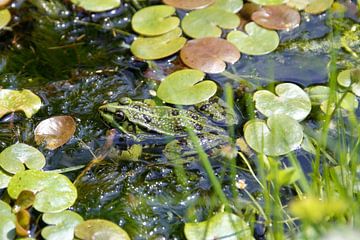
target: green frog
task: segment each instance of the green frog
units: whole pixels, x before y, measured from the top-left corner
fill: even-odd
[[[182,158],[186,158],[196,154],[196,148],[193,143],[189,138],[188,131],[191,131],[198,137],[200,146],[210,155],[218,153],[220,148],[230,144],[231,140],[227,132],[223,127],[236,124],[239,120],[237,114],[233,111],[229,111],[224,101],[217,97],[214,97],[209,100],[196,105],[188,109],[181,109],[169,106],[157,106],[152,100],[138,101],[134,101],[129,98],[122,98],[117,102],[109,103],[104,105],[99,108],[100,115],[105,121],[122,132],[129,138],[138,143],[152,141],[159,139],[170,139],[163,150],[164,155],[169,159]]]

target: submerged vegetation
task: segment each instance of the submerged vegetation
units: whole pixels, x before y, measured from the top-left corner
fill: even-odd
[[[0,1],[0,239],[272,239],[358,239],[360,235],[360,150],[359,98],[360,94],[360,2],[348,0],[202,0],[162,1],[130,0],[84,1],[38,0],[18,1]]]

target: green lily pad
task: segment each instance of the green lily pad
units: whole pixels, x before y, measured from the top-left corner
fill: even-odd
[[[256,109],[266,116],[269,117],[273,115],[282,114],[289,116],[298,121],[301,121],[307,117],[311,110],[311,101],[309,97],[305,91],[296,85],[291,83],[283,83],[276,86],[275,91],[276,95],[269,91],[265,90],[261,90],[256,92],[253,97],[255,104]]]
[[[286,2],[286,5],[290,7],[294,8],[298,10],[302,10],[306,8],[305,7],[309,4],[311,0],[288,0],[288,2]]]
[[[56,213],[45,213],[42,218],[45,223],[53,225],[54,226],[48,226],[42,229],[41,234],[46,240],[56,240],[60,239],[65,240],[72,240],[74,237],[74,232],[75,228],[79,223],[83,222],[83,218],[78,214],[72,211],[67,210],[62,212]]]
[[[0,168],[0,189],[7,188],[8,185],[12,176]]]
[[[140,37],[133,42],[131,46],[131,52],[137,57],[141,59],[150,60],[160,59],[171,55],[177,52],[183,47],[186,42],[185,38],[180,36],[182,33],[180,28],[177,28],[172,31],[165,34],[157,37],[145,38]]]
[[[185,34],[193,38],[214,37],[220,37],[222,33],[221,28],[228,29],[232,29],[238,27],[240,23],[240,18],[235,14],[219,8],[209,7],[211,8],[207,8],[190,12],[190,13],[183,18],[182,23],[182,27]]]
[[[115,224],[109,221],[100,219],[92,219],[81,223],[75,227],[75,236],[80,239],[83,240],[93,239],[96,240],[115,239],[118,240],[130,240],[130,238],[126,232],[122,228]]]
[[[25,115],[29,118],[39,110],[41,106],[41,99],[36,95],[29,90],[23,90],[21,91],[5,89],[0,89],[0,118],[4,116],[5,114],[10,113],[21,110],[24,111]]]
[[[196,223],[185,223],[184,232],[187,240],[210,239],[225,239],[229,240],[248,239],[254,239],[251,232],[250,228],[243,219],[236,215],[231,213],[222,212],[217,214],[212,217],[207,221]]]
[[[16,234],[15,229],[16,216],[12,213],[11,207],[6,203],[0,200],[0,239],[5,240],[10,240],[14,239]]]
[[[360,96],[360,78],[351,77],[352,73],[351,75],[352,72],[360,71],[360,69],[350,69],[340,72],[337,78],[337,80],[338,84],[346,88],[351,86],[351,89],[354,94],[358,96]]]
[[[243,5],[243,0],[216,0],[216,1],[211,7],[223,9],[223,10],[231,12],[236,13],[242,9]]]
[[[317,14],[321,13],[325,11],[331,7],[334,1],[335,0],[310,0],[308,5],[304,8],[305,12],[312,14]]]
[[[199,103],[208,99],[216,93],[217,89],[217,85],[212,81],[206,80],[202,81],[205,75],[202,71],[196,70],[185,69],[185,70],[176,71],[165,78],[161,83],[157,91],[157,96],[166,102],[174,104],[187,105],[191,105]]]
[[[289,0],[250,0],[250,1],[259,5],[266,5],[264,6],[273,5],[279,5],[287,2]]]
[[[23,190],[28,190],[33,192],[37,195],[33,206],[37,210],[44,213],[53,212],[57,212],[62,211],[73,205],[77,197],[77,191],[75,187],[69,179],[65,176],[57,173],[49,172],[44,172],[37,170],[29,170],[25,171],[22,171],[15,174],[10,181],[7,191],[11,198],[16,199]]]
[[[9,10],[7,9],[2,9],[4,10],[0,10],[0,30],[6,26],[10,22],[11,18],[11,14]]]
[[[143,35],[150,36],[154,36],[164,34],[173,30],[178,27],[180,21],[178,17],[171,17],[175,12],[175,8],[170,6],[162,5],[158,5],[156,6],[152,6],[144,8],[136,12],[133,17],[131,22],[133,30]]]
[[[279,44],[279,37],[276,31],[268,30],[263,28],[259,26],[253,22],[249,22],[245,27],[246,33],[239,31],[234,31],[230,32],[227,36],[227,40],[234,44],[238,48],[240,52],[250,55],[263,55],[271,52],[275,50]]]
[[[164,3],[168,5],[172,6],[176,8],[184,9],[189,10],[198,9],[207,7],[215,2],[215,0],[180,0],[182,1],[176,0],[163,0]]]
[[[71,0],[71,2],[78,6],[83,8],[88,11],[95,12],[101,12],[110,10],[120,6],[121,2],[120,0]]]
[[[294,119],[286,115],[271,115],[267,120],[267,122],[257,119],[251,120],[246,123],[244,127],[244,136],[246,141],[251,148],[260,153],[263,153],[270,156],[277,156],[286,154],[294,150],[299,147],[303,139],[303,130],[301,125]]]
[[[3,150],[0,154],[0,166],[5,170],[10,173],[14,174],[20,171],[26,170],[25,169],[24,163],[28,169],[42,169],[45,165],[46,161],[44,155],[40,151],[33,147],[23,143],[19,143],[10,146]]]

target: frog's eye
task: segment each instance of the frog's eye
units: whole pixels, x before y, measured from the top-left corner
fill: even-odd
[[[115,114],[115,120],[120,122],[124,121],[126,117],[125,116],[124,112],[120,111],[117,111]]]

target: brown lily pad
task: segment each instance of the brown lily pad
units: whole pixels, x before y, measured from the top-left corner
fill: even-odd
[[[10,4],[12,0],[0,0],[0,9],[1,9],[5,7]]]
[[[268,6],[264,7],[253,13],[251,17],[253,21],[262,26],[269,29],[278,30],[289,30],[299,26],[301,17],[298,11],[285,5],[281,5],[277,6]]]
[[[188,66],[192,68],[200,70],[207,73],[219,73],[224,71],[226,67],[226,62],[230,63],[234,63],[240,59],[240,53],[236,47],[232,44],[224,39],[212,37],[207,37],[205,38],[197,39],[186,42],[188,43],[181,49],[180,56],[183,62]]]
[[[164,3],[168,5],[172,6],[176,8],[189,10],[198,9],[204,8],[214,3],[216,1],[214,0],[174,0],[163,0]]]
[[[37,144],[45,143],[47,149],[53,150],[63,145],[74,135],[76,128],[76,124],[74,120],[71,116],[55,116],[42,121],[37,126],[34,131],[35,135],[35,140]]]

